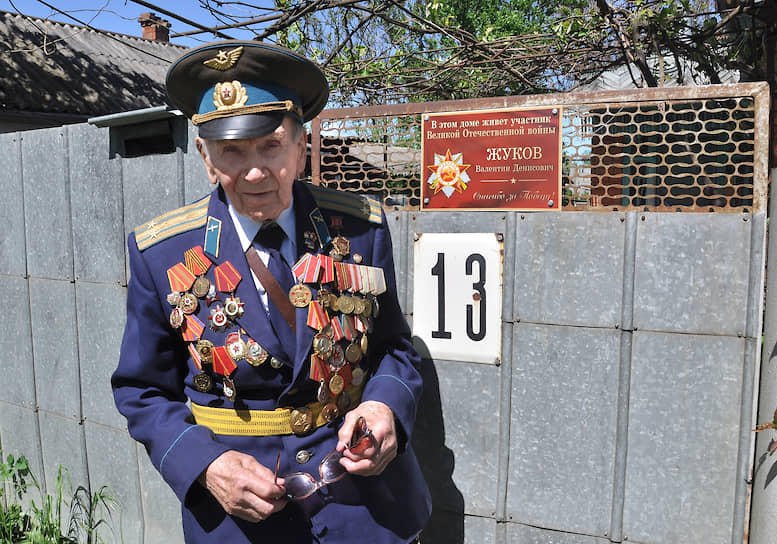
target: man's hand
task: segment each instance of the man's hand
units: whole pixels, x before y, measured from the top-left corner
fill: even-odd
[[[349,473],[365,476],[379,475],[396,456],[397,452],[397,439],[393,412],[386,404],[376,401],[365,401],[356,408],[346,414],[344,423],[339,432],[337,450],[343,452],[344,457],[339,461]],[[372,432],[370,443],[365,449],[358,448],[358,453],[345,448],[350,444],[357,420],[361,416],[366,420],[367,426]]]
[[[274,472],[262,465],[252,456],[231,450],[217,457],[197,479],[218,501],[227,513],[247,521],[258,522],[283,509],[287,503],[283,486],[283,480],[279,478],[278,483],[274,483]]]

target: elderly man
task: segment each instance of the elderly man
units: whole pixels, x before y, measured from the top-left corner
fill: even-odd
[[[167,84],[170,100],[198,126],[196,145],[215,190],[206,198],[140,225],[129,237],[130,279],[127,298],[127,321],[119,365],[112,378],[117,407],[127,419],[130,434],[145,446],[153,463],[181,501],[186,542],[385,543],[414,540],[430,516],[430,496],[409,443],[421,388],[417,356],[397,300],[390,238],[381,207],[371,199],[317,187],[295,180],[306,164],[306,137],[303,123],[315,117],[327,102],[328,86],[322,73],[313,63],[284,48],[256,42],[227,41],[203,45],[184,54],[169,70]]]

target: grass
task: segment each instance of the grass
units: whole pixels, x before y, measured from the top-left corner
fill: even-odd
[[[110,527],[109,521],[112,511],[118,504],[107,485],[92,494],[83,486],[78,486],[73,492],[67,469],[59,466],[53,495],[43,493],[24,456],[16,457],[9,455],[4,459],[0,449],[0,544],[97,544],[103,542],[97,530]],[[27,501],[27,507],[22,506]]]

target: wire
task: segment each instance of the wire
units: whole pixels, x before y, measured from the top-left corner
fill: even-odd
[[[150,3],[140,0],[129,0],[134,3],[160,12],[162,14],[199,29],[203,31],[212,33],[216,36],[226,39],[234,39],[234,38],[200,24],[169,11]]]

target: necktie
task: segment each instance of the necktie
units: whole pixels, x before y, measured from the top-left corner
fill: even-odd
[[[283,258],[280,252],[281,245],[286,236],[283,230],[277,223],[273,222],[261,228],[254,239],[254,244],[262,248],[270,254],[267,268],[280,287],[282,296],[287,300],[289,291],[295,282],[290,267]],[[268,290],[268,307],[271,323],[286,353],[289,362],[293,365],[293,359],[296,352],[296,336],[274,299],[266,284],[264,289]]]

